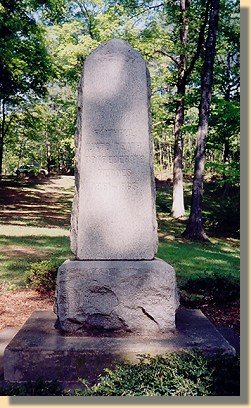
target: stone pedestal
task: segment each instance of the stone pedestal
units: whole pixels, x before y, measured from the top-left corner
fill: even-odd
[[[98,375],[103,374],[103,368],[112,368],[121,361],[128,360],[136,363],[140,354],[148,353],[152,355],[195,349],[206,354],[236,355],[234,349],[215,328],[209,320],[198,310],[178,310],[176,315],[176,330],[160,336],[101,337],[93,336],[68,336],[55,329],[56,316],[51,312],[46,311],[34,312],[7,347],[4,354],[4,379],[9,382],[35,381],[40,377],[48,381],[55,380],[62,382],[67,388],[71,387],[79,388],[80,384],[76,384],[80,377],[92,382],[97,381]]]
[[[175,271],[169,264],[159,259],[155,259],[151,261],[67,261],[59,268],[57,282],[55,309],[58,319],[58,326],[65,332],[74,333],[78,332],[87,335],[128,335],[132,334],[149,335],[157,335],[175,329],[175,312],[178,306]]]

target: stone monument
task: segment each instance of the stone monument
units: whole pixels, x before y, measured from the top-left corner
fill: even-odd
[[[64,263],[58,270],[55,310],[58,318],[57,326],[65,332],[101,335],[158,334],[165,333],[175,328],[175,312],[178,307],[175,271],[170,265],[159,259],[154,258],[157,248],[157,229],[155,205],[155,188],[153,172],[153,153],[151,133],[150,96],[150,77],[144,58],[126,42],[118,39],[113,39],[102,44],[86,59],[79,87],[78,108],[78,120],[75,140],[76,148],[76,161],[75,192],[71,222],[71,248],[75,258]]]
[[[137,356],[144,353],[163,354],[173,351],[197,348],[205,352],[232,355],[236,352],[199,310],[177,310],[175,330],[175,312],[178,305],[175,272],[173,268],[162,260],[154,258],[157,247],[157,227],[155,213],[155,191],[153,178],[150,106],[150,81],[145,62],[138,52],[123,41],[114,39],[101,45],[87,58],[79,88],[79,110],[76,143],[77,166],[75,181],[76,186],[72,215],[71,242],[74,259],[66,261],[58,270],[55,306],[56,316],[53,312],[35,311],[4,350],[4,379],[10,382],[32,381],[42,378],[48,381],[55,380],[71,384],[82,377],[94,382],[105,367],[113,367],[115,363],[124,360],[137,361]]]

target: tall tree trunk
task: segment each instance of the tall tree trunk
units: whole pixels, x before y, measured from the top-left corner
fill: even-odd
[[[4,145],[5,127],[5,102],[3,98],[1,105],[2,105],[2,121],[1,126],[0,143],[0,179],[2,178],[3,164],[3,153]]]
[[[176,108],[176,112],[174,128],[174,149],[173,172],[173,192],[172,211],[172,215],[175,219],[185,215],[184,199],[183,184],[183,155],[182,142],[181,129],[183,125],[184,121],[184,104],[185,86],[183,91],[179,93],[180,100],[177,103]]]
[[[185,215],[183,184],[183,163],[182,134],[181,130],[184,122],[184,111],[185,107],[184,103],[186,82],[187,62],[187,57],[186,50],[188,38],[189,22],[187,15],[186,16],[187,9],[190,5],[191,0],[180,0],[180,39],[182,47],[182,51],[180,57],[178,72],[177,91],[177,95],[176,110],[174,128],[174,149],[173,172],[173,192],[172,211],[172,215],[175,219]]]
[[[0,180],[2,177],[2,171],[3,169],[2,170],[3,165],[2,167],[3,159],[3,148],[4,144],[3,135],[1,132],[0,141]]]
[[[231,70],[230,61],[231,55],[229,51],[227,58],[226,75],[226,77],[227,83],[224,97],[225,101],[230,102],[231,85],[231,78],[230,74]],[[228,159],[230,150],[228,132],[225,132],[224,136],[224,140],[223,144],[224,148],[223,155],[223,163],[226,163]],[[225,178],[225,174],[223,174],[224,179]]]
[[[183,234],[183,237],[195,240],[209,240],[204,230],[202,218],[202,209],[203,187],[206,152],[206,141],[208,133],[209,110],[210,110],[213,76],[214,59],[215,55],[216,38],[218,26],[219,12],[219,0],[211,0],[210,5],[210,16],[208,34],[206,45],[204,62],[202,74],[201,89],[201,98],[199,110],[199,125],[196,144],[196,151],[192,197],[191,207],[189,220],[186,229]]]

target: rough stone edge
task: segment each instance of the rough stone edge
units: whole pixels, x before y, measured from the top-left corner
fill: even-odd
[[[154,173],[154,159],[153,146],[152,129],[152,125],[151,102],[151,94],[152,96],[151,87],[151,79],[149,70],[147,66],[146,61],[144,61],[145,63],[146,70],[147,92],[148,119],[148,124],[149,146],[150,173],[151,185],[152,208],[153,219],[152,221],[153,223],[153,250],[154,256],[157,252],[158,246],[158,236],[157,232],[158,226],[156,214],[156,187]]]
[[[81,164],[81,138],[80,136],[82,132],[82,126],[83,104],[82,102],[83,98],[84,70],[83,68],[81,76],[78,87],[78,96],[77,109],[78,113],[77,122],[76,126],[74,139],[75,149],[75,185],[74,196],[72,206],[71,217],[70,240],[71,250],[75,256],[77,255],[78,245],[77,239],[78,235],[78,224],[79,202],[79,198],[80,178],[79,171]]]

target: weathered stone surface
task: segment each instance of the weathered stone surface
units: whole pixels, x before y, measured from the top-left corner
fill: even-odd
[[[90,381],[95,381],[104,368],[112,368],[118,362],[125,359],[136,362],[138,354],[150,353],[152,355],[184,350],[192,350],[196,349],[208,354],[235,355],[235,350],[216,329],[200,310],[186,310],[182,309],[177,311],[177,329],[159,337],[152,336],[112,337],[80,337],[76,336],[66,337],[54,328],[56,317],[52,312],[44,311],[35,311],[4,351],[4,376],[6,381],[15,382],[34,381],[41,377],[47,380],[55,380],[63,382],[75,382],[80,378],[84,378]]]
[[[131,259],[153,259],[157,246],[157,229],[155,207],[155,188],[153,174],[153,160],[151,130],[150,99],[150,77],[144,60],[139,53],[126,42],[118,39],[113,39],[99,46],[86,60],[79,88],[78,111],[78,122],[76,136],[76,185],[71,224],[71,248],[77,259],[84,260]]]
[[[59,319],[59,324],[63,331],[72,333],[79,331],[86,334],[107,335],[116,333],[125,334],[136,333],[144,335],[164,333],[175,328],[175,312],[178,306],[175,273],[174,269],[167,263],[159,259],[149,261],[67,261],[60,267],[58,272],[55,310]]]

